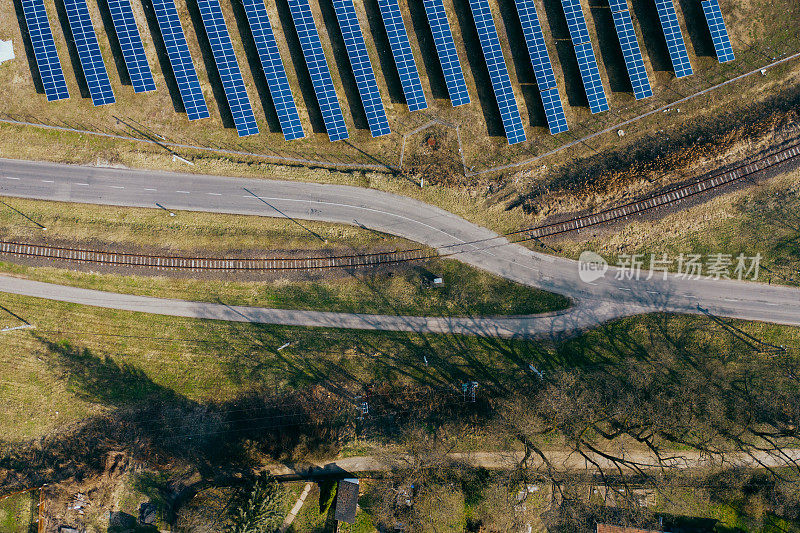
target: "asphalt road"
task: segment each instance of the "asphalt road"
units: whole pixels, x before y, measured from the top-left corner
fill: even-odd
[[[698,312],[698,305],[720,316],[800,326],[800,290],[751,282],[683,278],[658,274],[652,279],[626,279],[612,266],[603,277],[588,285],[579,279],[577,262],[531,251],[451,213],[417,200],[370,189],[344,186],[110,168],[61,165],[51,163],[0,159],[0,195],[70,202],[155,208],[157,203],[168,209],[252,215],[356,224],[423,243],[468,264],[524,284],[567,295],[577,303],[570,311],[555,317],[534,318],[470,319],[426,318],[386,317],[240,308],[192,302],[181,302],[105,294],[2,278],[0,290],[107,307],[176,315],[226,318],[235,314],[258,314],[257,321],[317,325],[334,325],[383,329],[476,330],[508,335],[583,328],[617,317],[651,311]]]

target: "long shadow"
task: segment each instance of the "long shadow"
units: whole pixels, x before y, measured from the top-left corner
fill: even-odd
[[[216,103],[222,119],[223,127],[228,128],[235,128],[235,124],[214,57],[213,51],[210,44],[197,3],[189,0],[186,5],[190,17],[195,31],[208,77]]]
[[[501,136],[505,135],[499,108],[495,98],[488,70],[470,8],[467,0],[454,0],[454,6],[460,29],[464,47],[470,66],[476,86],[478,97],[487,127],[487,133],[491,136]]]
[[[641,30],[644,48],[650,59],[652,67],[655,71],[672,71],[673,69],[663,31],[661,25],[657,10],[649,0],[642,0],[638,1],[631,1],[631,7]]]
[[[700,56],[716,57],[716,54],[701,2],[695,2],[687,0],[678,0],[686,26],[688,36],[691,41],[695,55]]]
[[[413,1],[408,3],[413,28],[427,75],[432,95],[434,99],[445,99],[449,98],[449,94],[443,72],[425,10],[422,2],[415,2]]]
[[[624,58],[617,34],[612,15],[606,0],[594,0],[589,3],[590,13],[593,19],[597,34],[602,37],[598,41],[599,53],[605,68],[612,92],[633,92],[633,88],[629,78]]]
[[[381,70],[392,102],[401,103],[405,103],[406,101],[401,82],[392,51],[389,39],[382,18],[377,0],[363,0],[364,9],[365,9],[372,39],[374,40],[380,65]]]
[[[314,88],[305,60],[302,49],[287,2],[283,0],[277,0],[276,5],[286,44],[289,51],[293,66],[313,131],[317,133],[325,133],[326,129]]]
[[[13,0],[16,15],[19,25],[26,56],[34,85],[35,91],[40,94],[45,94],[41,76],[36,62],[34,50],[30,37],[26,21],[22,7],[21,0]]]
[[[531,60],[520,21],[516,11],[514,0],[498,0],[501,14],[507,34],[511,51],[511,56],[529,116],[531,126],[546,126],[547,122],[539,90],[537,85]]]
[[[342,34],[339,27],[335,11],[332,3],[326,0],[319,1],[323,21],[329,38],[336,66],[338,70],[348,104],[349,109],[354,125],[358,129],[370,129],[349,59]]]
[[[238,31],[244,48],[245,54],[267,122],[270,132],[282,132],[280,123],[270,91],[269,87],[251,31],[243,5],[238,1],[233,1],[231,4]]]
[[[574,107],[588,107],[589,103],[582,81],[574,47],[571,40],[566,20],[560,0],[544,0],[545,12],[553,39],[555,40],[556,50],[565,80],[565,90],[568,104]]]
[[[64,33],[68,51],[75,76],[79,89],[82,98],[90,98],[90,95],[81,63],[79,54],[76,47],[63,0],[56,0],[55,3],[58,19]]]
[[[107,0],[97,0],[98,6],[103,24],[110,43],[112,55],[115,64],[120,78],[120,82],[124,85],[132,85],[129,73],[125,63],[118,37],[109,9]]]
[[[179,113],[186,113],[185,109],[177,83],[161,33],[152,5],[151,0],[141,0],[146,20],[153,42],[158,60],[172,103],[174,110]]]

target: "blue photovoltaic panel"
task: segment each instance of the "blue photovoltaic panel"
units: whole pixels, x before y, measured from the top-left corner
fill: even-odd
[[[391,133],[374,72],[367,50],[354,5],[352,0],[332,0],[339,26],[343,37],[350,62],[372,136],[377,137]]]
[[[608,0],[612,13],[616,12],[629,10],[627,0]]]
[[[114,30],[117,36],[126,66],[133,88],[136,93],[151,91],[157,89],[153,78],[129,0],[107,0],[110,14],[114,25]]]
[[[254,40],[279,120],[283,134],[286,140],[292,140],[304,137],[301,121],[274,35],[263,0],[242,0]]]
[[[509,145],[514,144],[527,140],[501,47],[501,45],[488,0],[470,0],[470,5],[494,92]]]
[[[655,2],[673,67],[677,78],[688,76],[693,74],[692,68],[679,24],[676,11],[672,0],[655,0]]]
[[[580,43],[575,45],[575,49],[579,67],[586,92],[591,112],[596,113],[608,110],[610,108],[607,101],[595,56],[591,42]]]
[[[86,82],[94,105],[96,106],[114,103],[115,98],[100,50],[99,45],[85,0],[63,0],[72,34]]]
[[[348,134],[333,82],[308,0],[287,0],[311,78],[330,141],[335,141],[348,138]]]
[[[579,0],[561,0],[571,37],[575,50],[579,68],[589,104],[592,113],[597,113],[608,110],[609,106],[606,97],[584,15]]]
[[[424,5],[444,76],[451,102],[454,107],[469,103],[470,99],[450,27],[442,0],[423,0]]]
[[[702,5],[704,12],[711,34],[717,56],[720,63],[731,61],[735,59],[732,47],[726,27],[722,15],[718,0],[703,0]]]
[[[192,120],[206,118],[210,116],[192,60],[176,7],[173,0],[151,0],[162,36],[188,118]]]
[[[632,23],[631,14],[626,8],[625,10],[613,12],[612,15],[628,72],[631,82],[635,98],[640,99],[651,97],[653,93],[647,73],[635,31]]]
[[[218,0],[196,0],[220,77],[238,135],[242,137],[259,133],[252,107],[248,96],[231,40]]]
[[[43,0],[21,0],[28,31],[42,84],[48,101],[54,101],[69,98],[68,90],[60,63],[52,33],[47,16]]]
[[[378,0],[379,6],[393,55],[409,110],[413,112],[427,108],[427,104],[406,29],[397,0]]]
[[[557,87],[544,90],[540,90],[542,100],[550,132],[553,135],[569,130],[561,99]]]
[[[533,0],[516,0],[516,6],[534,71],[551,134],[556,134],[569,130],[557,86],[553,67],[547,50],[544,36]]]

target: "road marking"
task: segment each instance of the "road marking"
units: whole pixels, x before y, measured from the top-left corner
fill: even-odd
[[[177,192],[175,193],[190,194],[190,192],[188,191],[179,190],[174,192]]]
[[[617,287],[619,290],[630,291],[633,289],[622,287]]]
[[[123,186],[109,185],[109,187],[117,189],[124,189],[125,187]]]
[[[16,177],[12,177],[6,176],[6,179],[13,180],[20,180],[20,178]]]
[[[647,293],[652,294],[660,294],[660,292],[656,291],[647,291]]]
[[[157,190],[158,189],[148,188],[143,189],[146,191],[156,192]]]
[[[208,195],[217,196],[221,196],[221,194],[220,193],[216,193],[211,192],[207,193]]]
[[[89,186],[89,183],[86,183],[76,182],[75,185],[84,186]]]
[[[47,183],[54,183],[54,180],[41,180],[42,182]]]

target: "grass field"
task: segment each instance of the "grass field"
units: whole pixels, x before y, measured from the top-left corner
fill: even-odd
[[[552,243],[562,254],[576,259],[583,250],[592,250],[602,255],[612,264],[616,264],[621,254],[643,254],[647,266],[651,253],[659,257],[666,252],[672,259],[682,253],[708,255],[718,253],[751,256],[761,253],[764,267],[759,277],[761,281],[794,284],[800,283],[800,220],[797,215],[800,205],[800,172],[794,171],[752,187],[729,193],[702,204],[670,213],[656,221],[644,220],[631,222],[611,229],[598,228],[567,236]]]
[[[677,81],[672,73],[657,17],[638,3],[633,5],[632,13],[657,98],[642,102],[634,102],[607,6],[584,2],[589,28],[613,111],[597,116],[589,115],[571,43],[566,38],[566,25],[558,2],[536,0],[572,132],[554,138],[547,133],[542,110],[513,3],[508,0],[490,1],[529,140],[512,148],[506,145],[467,1],[449,0],[445,3],[473,102],[455,109],[450,106],[423,11],[416,2],[400,2],[431,108],[423,113],[407,113],[376,2],[355,3],[394,134],[377,139],[371,139],[333,11],[323,2],[311,3],[352,138],[345,143],[328,143],[288,11],[283,3],[269,6],[269,12],[308,137],[288,144],[282,138],[242,11],[237,5],[222,4],[262,134],[245,139],[236,136],[199,15],[191,3],[178,2],[179,11],[212,118],[190,124],[182,113],[180,103],[152,14],[141,2],[132,3],[158,89],[155,93],[132,94],[113,34],[105,31],[109,17],[94,4],[89,5],[118,102],[101,108],[92,107],[83,84],[74,50],[65,34],[65,15],[60,7],[48,6],[50,19],[72,96],[68,101],[44,105],[44,96],[37,93],[29,62],[30,51],[22,37],[20,3],[3,5],[0,38],[14,40],[18,59],[0,67],[5,112],[20,119],[110,133],[138,136],[160,136],[165,141],[339,164],[397,165],[400,154],[401,135],[435,118],[459,126],[467,165],[473,169],[529,158],[718,82],[756,68],[798,48],[793,30],[800,18],[800,12],[794,4],[732,0],[721,2],[739,59],[730,65],[719,65],[713,55],[704,21],[694,2],[678,1],[678,11],[696,76]],[[654,131],[684,126],[687,121],[727,108],[736,100],[755,101],[796,77],[796,66],[774,69],[767,78],[751,78],[681,106],[681,114],[660,114],[627,129],[624,140],[611,133],[590,142],[591,150],[631,146],[642,136]],[[103,160],[128,164],[149,160],[153,153],[172,156],[155,145],[136,147],[109,139],[91,140],[83,136],[60,143],[57,132],[26,134],[5,126],[0,128],[6,156],[32,157],[36,146],[52,145],[51,158],[74,161]],[[546,162],[551,167],[587,153],[585,145]],[[234,158],[247,165],[249,157],[230,155]],[[410,136],[409,144],[422,142],[422,137]],[[183,155],[194,156],[191,150],[178,149]],[[23,141],[31,136],[38,139],[34,144]]]
[[[35,518],[33,515],[35,508],[35,503],[32,493],[24,493],[0,499],[0,533],[29,533]]]

